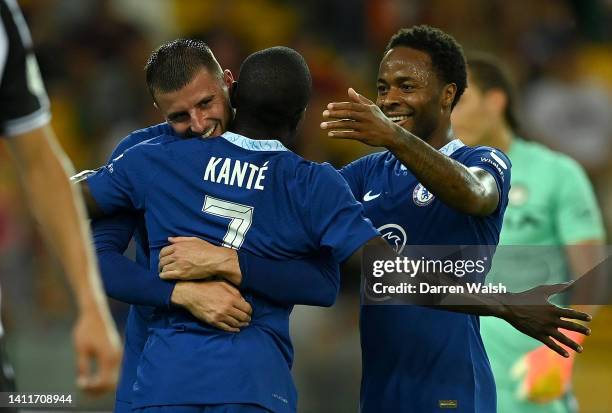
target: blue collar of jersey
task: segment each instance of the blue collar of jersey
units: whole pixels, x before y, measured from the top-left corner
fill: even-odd
[[[254,151],[288,151],[288,149],[284,147],[282,143],[277,140],[256,140],[248,138],[242,135],[231,132],[226,132],[221,135],[222,137],[231,143],[244,149]]]
[[[439,149],[439,153],[440,152],[445,155],[450,156],[457,150],[466,145],[459,139],[454,139],[446,144],[446,145]]]

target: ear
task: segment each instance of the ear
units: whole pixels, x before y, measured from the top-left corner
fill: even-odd
[[[498,89],[491,89],[486,92],[484,99],[485,99],[485,104],[496,114],[503,117],[504,112],[508,103],[508,99],[506,94],[502,90]]]
[[[445,85],[443,90],[442,93],[441,100],[441,104],[442,108],[450,110],[457,91],[457,87],[455,83],[451,83],[446,85]]]
[[[233,82],[234,84],[234,78],[232,73],[229,69],[225,69],[223,73],[223,80],[227,87],[230,88],[232,84]]]
[[[229,87],[230,104],[232,108],[236,108],[237,93],[238,86],[238,82],[232,80],[232,82]]]

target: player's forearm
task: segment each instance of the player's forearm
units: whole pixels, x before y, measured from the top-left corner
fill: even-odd
[[[219,247],[220,254],[216,256],[218,260],[213,260],[209,262],[213,267],[214,269],[207,271],[212,275],[216,275],[223,278],[235,286],[240,286],[243,280],[242,273],[239,262],[238,254],[235,250],[223,247]]]
[[[243,281],[240,287],[251,290],[266,298],[284,305],[310,305],[327,307],[333,305],[338,295],[340,280],[339,266],[331,255],[322,252],[320,256],[306,259],[282,261],[264,258],[243,252],[239,252],[240,266],[243,273]]]
[[[430,292],[404,295],[405,304],[420,305],[436,309],[482,316],[494,316],[500,318],[506,318],[511,310],[509,306],[513,301],[515,294],[509,293],[502,294],[477,292],[468,292],[467,284],[481,281],[481,277],[475,280],[473,276],[459,276],[452,273],[440,272],[431,272],[421,271],[413,277],[407,277],[405,272],[390,272],[385,274],[385,278],[391,286],[399,282],[391,281],[394,277],[403,284],[408,291],[421,291],[421,284],[429,285],[434,293]],[[374,269],[372,260],[380,262],[394,262],[398,257],[397,253],[380,237],[376,237],[366,243],[364,247],[370,249],[365,256],[363,248],[356,252],[357,257],[366,257],[363,263],[365,272]],[[454,291],[451,293],[444,293],[444,291]]]
[[[512,309],[508,302],[509,295],[513,293],[499,294],[460,294],[450,294],[442,298],[431,308],[460,313],[481,316],[491,316],[506,320]]]
[[[387,147],[397,158],[405,166],[414,174],[418,181],[440,200],[450,207],[467,214],[474,215],[487,215],[494,211],[497,205],[498,197],[494,194],[484,185],[476,174],[465,166],[444,155],[417,137],[403,129]]]
[[[137,227],[139,214],[120,213],[112,215],[104,218],[92,221],[92,226],[94,241],[102,278],[107,295],[115,299],[129,304],[153,306],[168,306],[175,283],[171,281],[164,281],[159,278],[157,271],[150,271],[148,267],[136,263],[123,255]]]
[[[41,226],[43,235],[54,248],[62,263],[81,311],[92,307],[105,308],[104,299],[92,246],[89,228],[86,222],[82,199],[75,192],[69,182],[69,172],[72,166],[57,142],[50,126],[45,126],[23,135],[14,137],[8,142],[24,185],[30,206],[37,221]]]
[[[243,290],[249,290],[268,299],[284,305],[303,304],[307,305],[332,306],[337,296],[339,285],[339,268],[331,254],[323,252],[318,256],[300,260],[278,260],[259,257],[244,251],[237,251],[229,248],[217,246],[195,237],[169,237],[170,244],[161,250],[159,263],[160,277],[165,280],[199,280],[214,277],[220,277]]]
[[[102,277],[107,295],[117,300],[134,305],[141,305],[162,307],[170,305],[170,300],[176,281],[168,281],[160,279],[157,273],[139,265],[116,251],[98,249],[98,255]]]

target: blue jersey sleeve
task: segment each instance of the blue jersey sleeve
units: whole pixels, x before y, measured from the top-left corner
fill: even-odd
[[[478,167],[488,172],[492,175],[496,182],[500,199],[496,212],[505,210],[508,200],[508,195],[510,187],[511,175],[511,162],[507,156],[500,150],[488,147],[478,147],[469,154],[464,163],[468,167]]]
[[[147,267],[136,263],[123,255],[133,235],[140,217],[140,214],[121,212],[92,221],[92,231],[102,278],[106,292],[111,297],[120,301],[132,304],[154,306],[168,306],[175,283],[160,279],[156,271],[149,271]],[[166,123],[162,123],[151,127],[133,132],[120,141],[111,156],[111,161],[133,146],[162,134],[173,134],[172,128]],[[143,244],[142,249],[146,250],[147,246]]]
[[[168,306],[175,283],[163,280],[159,278],[157,271],[149,271],[146,267],[139,265],[122,255],[134,233],[138,218],[134,213],[121,213],[93,221],[92,226],[95,245],[105,290],[109,296],[120,301],[131,304],[153,306]]]
[[[308,185],[309,191],[309,209],[311,230],[320,247],[329,249],[333,257],[340,263],[346,260],[360,247],[369,240],[380,235],[369,219],[365,218],[362,205],[356,201],[347,183],[337,171],[327,163],[313,168]]]
[[[324,251],[318,256],[300,260],[291,260],[281,261],[257,256],[244,251],[238,251],[239,263],[242,275],[241,289],[253,291],[259,295],[283,305],[302,305],[331,306],[335,301],[338,294],[340,279],[339,265],[334,258],[328,251]]]
[[[89,189],[98,206],[107,214],[123,210],[136,210],[144,208],[144,199],[149,180],[147,173],[146,161],[142,155],[143,151],[137,144],[137,147],[129,149],[114,159],[104,167],[99,169],[87,178]]]

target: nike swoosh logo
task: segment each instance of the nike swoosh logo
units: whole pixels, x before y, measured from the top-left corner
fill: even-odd
[[[373,191],[369,191],[364,195],[363,200],[365,202],[367,202],[373,200],[377,198],[381,195],[381,193],[375,194],[377,195],[372,195],[371,192]]]

